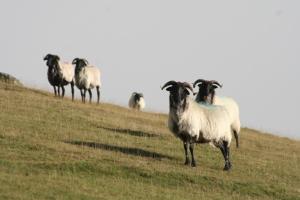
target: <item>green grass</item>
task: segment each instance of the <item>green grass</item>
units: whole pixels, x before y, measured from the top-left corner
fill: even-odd
[[[223,159],[221,153],[208,145],[197,145],[195,153],[198,166],[194,168],[183,166],[184,156],[182,143],[167,130],[167,114],[137,112],[115,105],[103,103],[99,105],[93,104],[83,104],[78,101],[72,102],[69,98],[60,99],[47,92],[1,83],[0,84],[0,199],[164,199],[263,199],[300,199],[300,142],[286,138],[279,137],[246,128],[241,130],[241,149],[235,149],[234,141],[231,150],[231,156],[233,168],[230,172],[223,172]]]

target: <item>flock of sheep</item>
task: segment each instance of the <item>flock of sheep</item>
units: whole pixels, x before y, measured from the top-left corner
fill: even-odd
[[[236,140],[236,147],[239,147],[239,136],[240,128],[239,107],[234,99],[226,97],[220,97],[215,95],[215,89],[223,86],[216,81],[210,81],[202,79],[198,79],[193,84],[193,86],[186,82],[169,81],[163,85],[162,90],[166,89],[170,93],[169,98],[169,113],[168,126],[171,132],[182,140],[185,152],[185,164],[195,167],[196,163],[194,156],[194,143],[208,143],[220,149],[223,155],[225,162],[224,170],[229,170],[232,166],[230,160],[230,145],[233,133]],[[44,58],[48,67],[48,77],[49,83],[53,86],[54,90],[55,96],[60,96],[60,87],[62,90],[62,98],[65,92],[64,86],[71,84],[72,100],[74,100],[74,86],[75,84],[81,93],[82,102],[85,102],[86,91],[89,91],[89,100],[91,103],[92,95],[91,89],[96,88],[97,92],[97,104],[100,100],[100,89],[101,85],[100,76],[100,71],[97,67],[90,65],[86,59],[76,58],[71,62],[73,64],[61,62],[58,55],[47,54]],[[141,110],[145,108],[145,101],[142,93],[133,92],[129,100],[129,107],[134,109]],[[193,90],[198,85],[199,91],[195,94]],[[198,94],[194,100],[191,96]],[[188,150],[190,151],[191,157],[190,161]],[[73,66],[75,64],[75,71]]]
[[[47,61],[46,64],[48,66],[48,70],[47,74],[49,83],[53,86],[55,96],[59,96],[64,97],[65,91],[64,85],[65,86],[69,84],[71,85],[72,100],[74,100],[74,86],[75,84],[80,91],[82,100],[85,104],[86,93],[88,90],[89,96],[89,101],[91,104],[92,96],[92,89],[96,87],[97,95],[97,102],[99,105],[100,97],[100,88],[101,86],[100,71],[96,66],[90,65],[86,59],[80,58],[76,58],[70,63],[60,61],[60,57],[52,54],[48,54],[44,57],[44,61]],[[129,103],[129,107],[135,109],[140,110],[144,109],[145,105],[144,97],[142,93],[133,92],[130,98]],[[60,94],[60,89],[62,89],[62,94]],[[75,65],[75,71],[73,66],[73,65]]]

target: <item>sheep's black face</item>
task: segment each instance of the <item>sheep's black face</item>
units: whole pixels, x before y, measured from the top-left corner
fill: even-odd
[[[170,102],[170,107],[173,108],[177,109],[181,108],[185,109],[187,96],[190,94],[189,90],[187,90],[185,86],[179,84],[177,85],[173,85],[173,86],[166,89],[166,90],[170,92],[169,100]]]
[[[140,101],[140,100],[143,96],[143,94],[139,93],[135,93],[134,98],[135,103],[136,102]]]
[[[44,59],[45,60],[47,61],[46,64],[49,68],[57,68],[58,64],[58,63],[60,59],[57,55],[47,54]]]
[[[200,84],[198,84],[199,90],[199,91],[197,95],[196,99],[198,102],[202,102],[213,103],[211,102],[213,97],[215,93],[215,89],[218,87],[209,82],[204,82]]]
[[[73,64],[75,65],[75,73],[79,73],[82,68],[86,66],[87,66],[87,61],[85,59],[75,58],[72,63]]]
[[[185,82],[177,82],[172,80],[164,84],[165,85],[161,88],[162,90],[166,88],[166,90],[170,92],[169,100],[170,102],[170,109],[175,109],[175,110],[180,112],[185,110],[186,109],[187,101],[187,97],[191,92],[193,95],[193,89],[191,85]]]

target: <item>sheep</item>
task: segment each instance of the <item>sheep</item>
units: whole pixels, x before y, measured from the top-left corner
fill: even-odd
[[[145,108],[145,102],[144,97],[142,93],[133,92],[129,100],[129,103],[128,104],[130,108],[134,109],[141,110]]]
[[[216,105],[224,106],[228,111],[230,115],[231,122],[231,128],[235,138],[236,142],[236,146],[238,149],[239,145],[239,135],[241,127],[239,113],[239,107],[237,103],[234,99],[227,97],[223,97],[215,96],[215,89],[222,86],[221,84],[214,80],[209,81],[207,80],[201,79],[197,79],[193,84],[194,89],[196,85],[199,87],[199,91],[195,99],[196,101],[197,102],[202,103],[206,103]]]
[[[100,89],[101,85],[100,78],[100,70],[96,67],[88,64],[88,63],[87,59],[75,58],[72,63],[73,64],[75,65],[75,83],[78,88],[81,92],[82,102],[85,103],[86,91],[90,92],[89,93],[89,102],[91,103],[92,95],[91,88],[92,90],[95,86],[96,87],[97,93],[97,102],[99,105],[100,97]]]
[[[60,96],[60,86],[62,89],[62,97],[63,99],[65,93],[65,89],[64,86],[69,84],[70,82],[72,95],[72,100],[74,100],[74,69],[71,63],[60,62],[60,57],[56,55],[51,54],[47,54],[44,58],[44,61],[47,61],[46,64],[48,67],[48,73],[47,71],[48,79],[49,83],[53,86],[55,96]],[[56,90],[56,86],[58,90],[57,92]]]
[[[191,85],[185,82],[169,81],[163,85],[162,90],[165,89],[170,92],[169,101],[169,111],[168,126],[171,132],[182,140],[185,152],[185,165],[189,165],[190,163],[188,152],[189,148],[192,159],[191,165],[195,168],[196,164],[194,156],[194,143],[212,143],[221,150],[225,161],[224,170],[229,170],[232,166],[229,158],[231,138],[232,139],[230,124],[229,112],[222,106],[218,106],[206,104],[200,104],[189,97],[189,94],[193,94],[193,89]]]

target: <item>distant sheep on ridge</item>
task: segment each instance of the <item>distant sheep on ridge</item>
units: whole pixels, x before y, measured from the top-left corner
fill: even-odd
[[[129,103],[128,104],[130,108],[139,110],[143,110],[145,107],[145,102],[144,97],[142,93],[133,92],[129,100]]]

